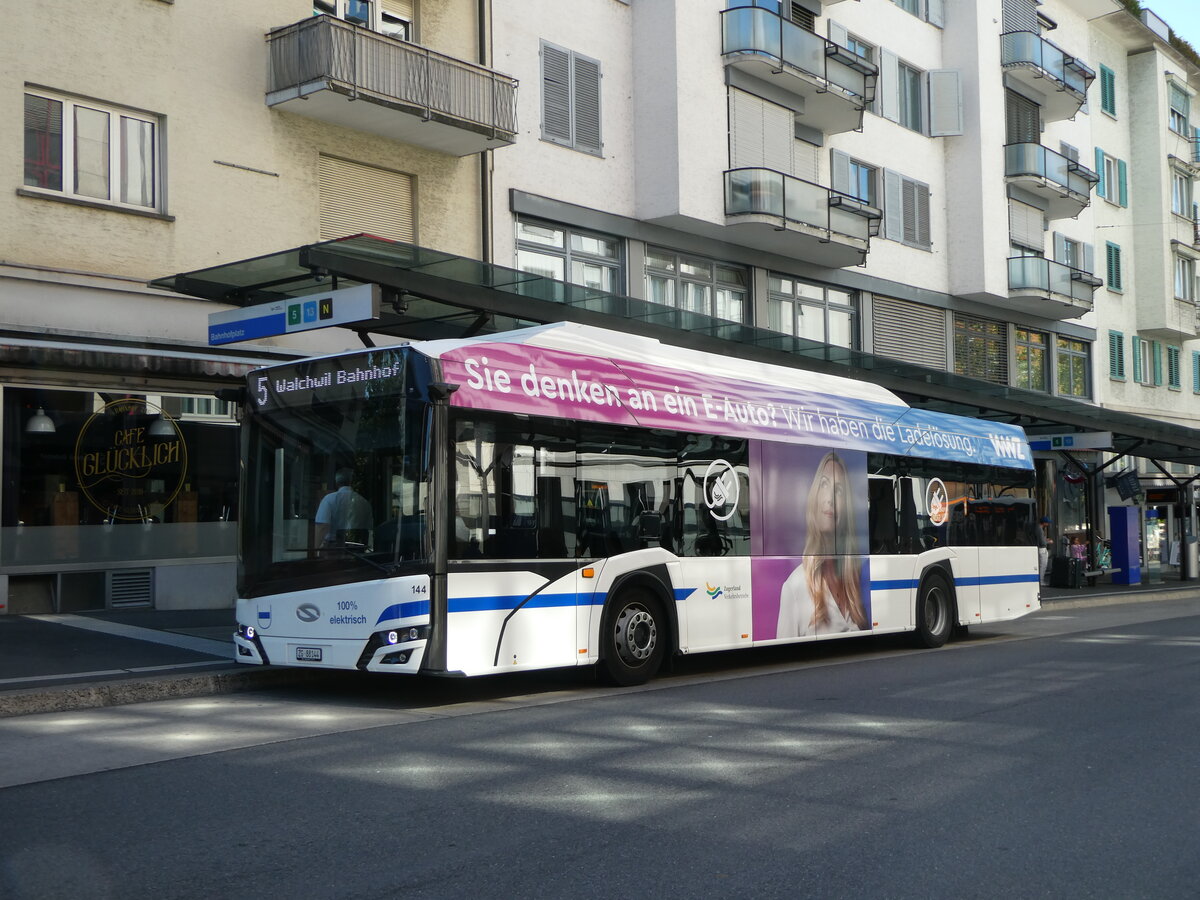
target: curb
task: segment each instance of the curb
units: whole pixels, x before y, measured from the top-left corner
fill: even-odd
[[[50,712],[61,712],[114,706],[158,700],[208,696],[269,688],[315,681],[328,676],[328,670],[270,668],[266,669],[227,669],[204,674],[170,675],[148,679],[110,680],[0,693],[0,718]]]
[[[1042,610],[1061,609],[1074,609],[1088,607],[1131,604],[1169,600],[1200,599],[1193,590],[1176,588],[1159,591],[1141,591],[1122,594],[1095,595],[1085,598],[1042,599],[1041,606]]]

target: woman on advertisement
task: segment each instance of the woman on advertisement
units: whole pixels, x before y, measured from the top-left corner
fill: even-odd
[[[829,452],[820,460],[808,495],[806,536],[803,561],[784,582],[781,589],[777,637],[782,638],[849,632],[868,629],[861,588],[856,529],[849,475],[842,459],[834,452]]]

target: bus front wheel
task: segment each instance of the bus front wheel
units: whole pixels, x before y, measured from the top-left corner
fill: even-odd
[[[954,603],[948,582],[944,576],[935,572],[927,576],[922,583],[918,597],[916,611],[916,637],[919,645],[928,648],[938,648],[946,643],[954,627]]]
[[[644,683],[657,672],[664,656],[667,638],[666,620],[661,605],[651,592],[643,588],[632,588],[620,594],[607,617],[603,635],[603,669],[608,678],[620,685],[635,685]]]

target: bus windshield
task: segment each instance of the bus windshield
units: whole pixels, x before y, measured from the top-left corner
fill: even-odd
[[[427,403],[405,399],[402,363],[387,384],[360,391],[336,386],[320,390],[325,374],[271,375],[269,399],[244,422],[246,505],[242,521],[239,588],[243,597],[378,578],[420,569],[431,558],[425,513],[428,500]],[[285,391],[300,382],[301,390]]]

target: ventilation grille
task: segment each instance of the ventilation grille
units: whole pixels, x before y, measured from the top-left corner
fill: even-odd
[[[107,609],[151,606],[153,602],[153,571],[149,569],[127,569],[107,572],[106,601]]]

